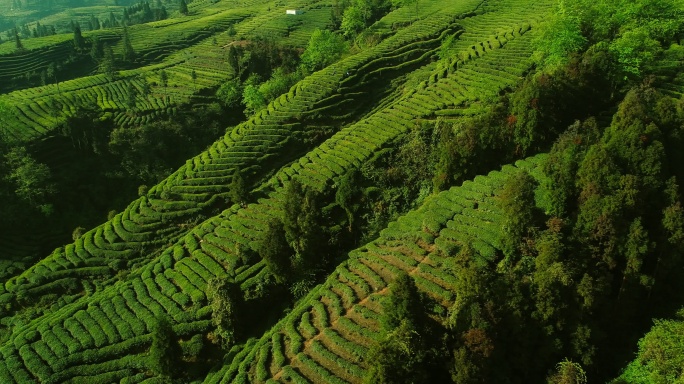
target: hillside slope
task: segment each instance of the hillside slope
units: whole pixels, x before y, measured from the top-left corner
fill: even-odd
[[[496,256],[501,247],[503,216],[496,203],[496,197],[507,177],[516,174],[516,168],[527,171],[539,178],[545,177],[537,166],[545,157],[541,155],[504,168],[429,198],[420,208],[391,223],[378,239],[350,253],[350,259],[339,266],[324,283],[318,286],[276,325],[257,341],[248,343],[240,350],[232,351],[225,366],[207,377],[206,383],[266,382],[270,378],[276,381],[293,382],[326,382],[330,383],[361,382],[369,366],[368,353],[380,334],[380,300],[387,292],[387,286],[403,271],[409,274],[419,288],[434,304],[433,315],[445,314],[452,305],[458,292],[455,287],[459,278],[450,267],[450,253],[466,244],[471,244],[477,250],[476,263],[486,265],[497,262]]]
[[[245,263],[236,252],[237,243],[253,248],[266,222],[282,209],[282,189],[292,177],[321,191],[330,191],[337,177],[368,162],[373,155],[409,130],[417,119],[433,118],[437,112],[465,106],[475,101],[496,97],[501,91],[516,84],[531,64],[530,27],[549,10],[549,3],[512,1],[493,4],[479,11],[480,15],[461,16],[478,8],[479,2],[462,4],[428,16],[375,47],[340,62],[305,79],[263,111],[229,132],[207,151],[192,160],[111,221],[85,234],[79,241],[58,250],[20,276],[5,283],[3,301],[28,306],[32,298],[51,292],[77,293],[26,323],[15,323],[10,339],[1,348],[0,375],[5,382],[38,380],[42,382],[143,380],[150,375],[145,362],[158,316],[170,316],[175,334],[185,340],[211,332],[211,310],[206,295],[206,285],[211,278],[233,276],[246,293],[262,283],[268,272],[263,262]],[[403,95],[390,96],[367,117],[348,126],[291,165],[280,169],[285,163],[302,155],[305,147],[296,138],[324,124],[341,127],[358,115],[359,100],[375,100],[383,95],[363,94],[375,82],[424,66],[430,74],[418,88]],[[243,208],[236,205],[195,227],[191,220],[226,207],[225,199],[234,169],[246,171],[253,186],[260,187],[256,196],[268,196]],[[456,48],[462,52],[458,59],[439,68],[428,61],[443,37],[457,33]],[[83,277],[104,276],[94,284]],[[262,183],[276,169],[269,182]]]

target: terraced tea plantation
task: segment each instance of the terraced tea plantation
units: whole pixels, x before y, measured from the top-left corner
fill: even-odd
[[[246,344],[242,349],[232,352],[230,359],[221,370],[208,376],[207,383],[235,382],[262,382],[271,378],[288,382],[361,382],[368,367],[368,353],[380,332],[380,298],[387,293],[388,286],[402,270],[411,276],[419,290],[436,303],[435,313],[444,312],[452,305],[458,292],[453,290],[459,277],[444,268],[449,258],[444,256],[447,250],[471,244],[477,252],[477,263],[492,264],[496,253],[500,248],[500,228],[504,220],[496,202],[497,191],[502,187],[507,176],[514,175],[519,168],[541,178],[545,177],[537,165],[543,161],[543,156],[537,156],[503,168],[430,198],[420,208],[393,222],[382,233],[380,238],[350,253],[350,259],[339,266],[326,281],[301,300],[291,312],[257,341]]]
[[[265,22],[270,14],[274,18],[284,13],[283,6],[264,12],[265,3],[254,2],[247,6],[217,8],[208,4],[197,10],[197,15],[178,21],[172,19],[130,27],[130,40],[138,58],[138,63],[147,64],[136,69],[119,71],[113,79],[111,75],[92,75],[71,80],[58,78],[59,83],[17,91],[0,96],[0,105],[7,106],[0,117],[3,135],[18,140],[27,141],[49,133],[80,107],[94,107],[113,114],[117,124],[125,126],[144,124],[152,119],[173,115],[176,107],[190,103],[195,96],[215,88],[235,74],[226,62],[227,51],[226,46],[237,39],[251,39],[255,30],[246,26],[254,25],[254,16],[259,13],[256,23]],[[60,62],[73,53],[73,42],[70,36],[56,35],[38,39],[36,48],[26,46],[28,50],[0,55],[0,66],[7,69],[2,74],[9,77],[23,76],[28,72],[44,70],[52,62]],[[122,48],[122,28],[95,31],[84,36],[91,39],[97,37],[101,44],[110,43],[116,55]],[[299,32],[299,47],[304,46],[315,28],[325,27],[330,13],[316,15],[315,27]],[[232,27],[240,31],[243,24],[247,29],[236,37],[225,32]],[[166,85],[162,86],[160,71],[165,72],[168,79]],[[132,103],[127,90],[132,86],[136,96]],[[98,69],[91,64],[93,71]]]
[[[83,32],[84,49],[75,49],[73,33],[25,39],[22,49],[13,40],[0,43],[0,79],[7,91],[0,95],[1,172],[28,206],[39,206],[53,230],[34,234],[17,227],[0,234],[0,383],[254,383],[492,382],[497,375],[484,369],[504,364],[512,383],[545,377],[552,383],[587,383],[584,367],[601,365],[590,345],[603,337],[601,321],[569,325],[556,313],[573,308],[590,308],[569,318],[591,317],[605,309],[588,298],[593,292],[610,291],[626,302],[633,286],[655,287],[642,268],[659,270],[661,262],[642,262],[656,247],[644,227],[656,221],[670,243],[677,243],[680,210],[676,176],[656,185],[659,198],[673,202],[663,213],[642,213],[634,202],[643,184],[634,180],[669,173],[652,159],[671,152],[651,143],[680,140],[674,121],[682,114],[682,77],[674,46],[636,96],[625,95],[669,117],[648,120],[626,150],[601,127],[630,120],[629,108],[612,99],[597,116],[555,117],[574,103],[600,66],[621,61],[620,45],[597,44],[584,55],[579,48],[547,47],[543,40],[558,28],[581,25],[550,0],[423,0],[385,3],[385,8],[362,1],[182,0],[181,4],[162,2],[171,11],[165,20]],[[145,127],[151,135],[131,138],[131,144],[163,142],[150,128],[188,118],[209,105],[238,122],[209,145],[154,185],[141,185],[136,199],[90,228],[76,228],[71,242],[52,249],[60,219],[39,200],[53,192],[44,168],[10,150],[15,146],[30,151],[63,136],[69,124],[87,110],[112,131],[98,132],[83,126],[83,137],[71,137],[74,148],[105,157],[95,138],[122,136]],[[71,9],[57,1],[52,13],[23,15],[48,24],[122,11],[125,4],[96,1]],[[585,176],[583,169],[605,163],[614,170],[634,163],[589,146],[601,144],[621,154],[656,147],[641,159],[647,166],[618,175]],[[509,368],[507,343],[530,326],[528,347],[546,355],[541,363]],[[586,265],[616,271],[614,276],[579,275],[561,255],[576,252]],[[421,186],[407,185],[404,168],[424,165],[446,174],[419,175]],[[560,206],[578,209],[611,197],[611,210],[580,214],[563,213]],[[549,70],[544,63],[545,49],[572,57]],[[487,299],[487,295],[507,298],[519,293],[542,298],[537,301]],[[312,56],[325,63],[312,72],[298,62]],[[630,236],[625,245],[603,241],[606,233]],[[583,239],[573,233],[596,220],[595,233]],[[573,295],[574,302],[562,304],[550,287]],[[16,5],[0,0],[0,11],[18,17]],[[424,373],[391,379],[404,366]],[[30,87],[32,74],[43,73],[44,86]],[[582,257],[585,243],[605,254]],[[521,282],[513,287],[482,283],[496,280]],[[555,189],[562,183],[573,186],[565,196]],[[538,128],[537,120],[566,125]],[[548,366],[548,356],[567,356]],[[609,252],[631,254],[626,262]],[[55,164],[65,155],[55,146]],[[626,94],[619,88],[595,92]],[[403,280],[411,283],[400,292],[396,286]],[[328,39],[318,47],[311,36]],[[265,94],[276,83],[278,96]],[[562,88],[567,98],[549,95]],[[95,54],[102,43],[110,52]],[[534,272],[549,264],[548,274]]]

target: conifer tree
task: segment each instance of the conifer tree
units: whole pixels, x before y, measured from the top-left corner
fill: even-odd
[[[269,222],[259,245],[258,253],[264,260],[269,269],[274,276],[277,282],[282,283],[286,282],[289,276],[291,267],[290,258],[292,251],[286,240],[285,231],[283,227],[283,223],[279,220],[274,219]]]
[[[83,49],[85,45],[85,41],[82,35],[81,29],[79,24],[74,22],[73,26],[74,40],[74,45],[77,50],[79,50]]]
[[[115,69],[114,62],[113,50],[106,42],[103,47],[103,58],[100,64],[100,72],[105,74],[108,78],[113,79]]]
[[[160,78],[160,84],[164,87],[166,87],[168,84],[168,76],[166,72],[167,71],[161,70],[159,74]]]
[[[180,1],[179,12],[184,15],[188,15],[189,11],[188,10],[187,4],[185,0],[182,0]]]
[[[128,63],[132,63],[135,59],[136,54],[131,43],[130,38],[129,32],[127,27],[124,23],[123,47],[123,58],[124,62]]]
[[[19,50],[23,50],[24,48],[19,36],[18,30],[16,28],[14,29],[15,41],[16,49]]]
[[[247,188],[246,183],[242,174],[239,170],[237,170],[233,175],[230,187],[230,198],[233,203],[244,204],[248,201],[249,197],[249,191]]]

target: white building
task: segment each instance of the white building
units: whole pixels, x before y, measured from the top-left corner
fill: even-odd
[[[302,10],[286,10],[286,14],[289,15],[300,15],[304,13]]]

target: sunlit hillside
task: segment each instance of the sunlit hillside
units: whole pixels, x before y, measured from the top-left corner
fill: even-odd
[[[684,220],[680,189],[684,144],[683,5],[670,0],[559,3],[552,0],[331,0],[300,1],[224,0],[165,1],[83,0],[0,0],[0,343],[0,383],[241,383],[245,382],[348,383],[667,383],[682,380],[680,331],[684,266]]]

